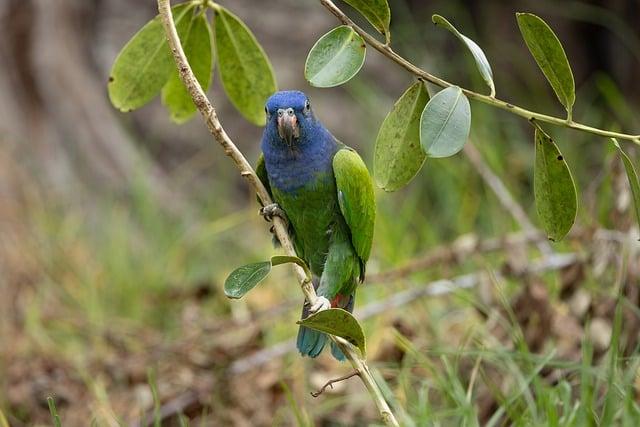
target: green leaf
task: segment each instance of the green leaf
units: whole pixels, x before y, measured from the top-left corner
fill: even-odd
[[[568,113],[570,118],[573,105],[575,101],[575,87],[574,78],[565,52],[558,38],[548,25],[538,16],[528,13],[517,13],[516,15],[518,24],[523,37],[533,57],[551,85],[559,100],[564,106]]]
[[[390,9],[387,0],[346,0],[344,1],[359,12],[371,23],[374,28],[389,39],[389,30],[391,15]]]
[[[478,69],[482,77],[490,89],[491,93],[491,96],[495,96],[495,86],[493,80],[493,76],[491,67],[483,51],[474,41],[462,34],[445,18],[436,14],[431,17],[434,24],[442,26],[448,30],[464,43],[471,53],[474,58]]]
[[[0,427],[10,427],[8,422],[1,408],[0,409]]]
[[[134,35],[118,54],[111,70],[108,86],[109,97],[114,107],[124,112],[132,111],[146,104],[158,94],[169,78],[175,66],[168,47],[160,18],[157,16]],[[173,6],[172,11],[176,25],[181,25],[182,21],[187,19],[194,5],[189,3]]]
[[[265,261],[242,266],[233,271],[227,278],[224,285],[224,291],[226,296],[233,299],[238,299],[242,297],[253,288],[268,275],[272,267],[271,261]]]
[[[536,208],[540,219],[549,239],[553,241],[558,241],[562,240],[574,224],[577,212],[577,195],[575,185],[567,163],[556,145],[549,136],[537,128],[535,134],[535,149],[534,190]]]
[[[312,274],[306,263],[301,259],[295,256],[278,255],[280,256],[274,256],[268,261],[261,262],[245,265],[238,268],[229,275],[225,281],[224,287],[225,295],[230,298],[237,299],[242,297],[268,276],[273,266],[289,263],[294,263],[303,268],[309,280],[311,280]]]
[[[420,139],[422,147],[428,157],[439,158],[452,156],[461,150],[468,139],[471,121],[471,112],[468,100],[459,87],[448,87],[431,98],[422,112],[420,124]]]
[[[323,310],[309,316],[307,318],[297,322],[299,324],[307,327],[313,329],[343,338],[358,348],[364,357],[366,354],[366,343],[364,333],[362,327],[352,314],[345,310],[338,308],[330,308],[332,309]]]
[[[310,270],[305,261],[298,257],[294,256],[282,255],[274,256],[271,259],[272,266],[275,266],[287,263],[293,263],[299,265],[304,271],[310,281],[312,277],[312,274]]]
[[[177,28],[183,49],[190,65],[198,81],[206,92],[211,84],[212,66],[212,34],[205,13],[190,15],[190,19],[184,19]],[[162,90],[162,102],[170,112],[172,120],[178,123],[185,123],[197,110],[186,88],[180,79],[178,71],[175,66],[173,72]]]
[[[623,150],[619,144],[615,139],[611,139],[618,150],[622,158],[626,172],[630,185],[634,203],[638,223],[640,226],[640,182],[635,168],[630,158]]]
[[[365,60],[366,46],[363,39],[354,30],[347,26],[341,26],[332,30],[320,38],[312,48],[306,60],[304,73],[306,78],[312,86],[321,87],[331,87],[341,85],[355,76],[361,68]]]
[[[374,151],[374,177],[378,186],[386,191],[394,191],[404,186],[413,179],[423,165],[426,157],[420,146],[420,120],[422,112],[429,99],[428,93],[424,83],[419,81],[406,90],[383,121],[376,140]]]
[[[61,419],[59,415],[58,414],[54,399],[53,398],[49,396],[47,399],[48,406],[53,422],[54,427],[61,427]]]
[[[264,125],[266,121],[264,107],[267,98],[277,90],[276,83],[272,67],[264,51],[252,33],[239,18],[223,7],[219,6],[214,11],[215,44],[220,76],[225,91],[231,102],[247,120],[257,125]]]

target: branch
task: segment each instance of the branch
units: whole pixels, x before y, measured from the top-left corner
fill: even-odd
[[[531,233],[536,231],[535,227],[531,222],[522,207],[518,204],[502,181],[491,169],[483,159],[481,154],[470,139],[463,149],[465,155],[484,181],[489,186],[505,209],[509,212],[516,221],[525,232]],[[542,254],[546,255],[550,255],[553,251],[548,241],[538,241],[537,245]]]
[[[609,131],[589,126],[569,120],[531,111],[491,96],[478,93],[461,87],[462,92],[469,98],[505,110],[529,120],[533,119],[554,125],[610,138],[618,138],[630,141],[640,146],[640,135],[634,135]],[[398,54],[387,44],[380,42],[356,24],[330,0],[320,0],[320,3],[345,25],[350,27],[357,33],[372,47],[420,79],[425,80],[444,88],[456,85],[429,73],[418,67]]]
[[[321,389],[315,392],[311,392],[310,394],[315,398],[319,397],[326,389],[327,387],[331,387],[332,390],[333,388],[333,384],[339,382],[346,380],[353,377],[354,376],[359,376],[359,372],[355,371],[335,379],[330,380],[325,384],[323,385]]]
[[[532,243],[538,243],[547,240],[546,234],[534,229],[533,231],[510,233],[503,236],[485,239],[480,239],[474,235],[463,235],[452,243],[435,247],[422,256],[417,257],[398,267],[385,271],[369,275],[368,279],[369,283],[384,283],[404,278],[418,272],[426,270],[436,265],[448,265],[464,259],[473,254],[492,252],[506,249],[510,247]]]
[[[272,200],[251,166],[242,153],[231,140],[223,128],[214,109],[192,71],[182,47],[173,18],[171,11],[170,0],[157,0],[158,7],[169,46],[172,52],[181,79],[215,140],[221,145],[226,155],[231,158],[240,172],[253,188],[264,205],[272,204]],[[330,335],[331,339],[338,345],[359,375],[379,410],[381,417],[386,424],[392,426],[399,426],[397,421],[368,368],[365,361],[358,356],[352,346],[343,339]],[[297,256],[283,220],[275,216],[274,221],[274,231],[287,255]],[[316,301],[317,297],[312,284],[301,267],[295,266],[296,275],[306,299],[312,306]]]

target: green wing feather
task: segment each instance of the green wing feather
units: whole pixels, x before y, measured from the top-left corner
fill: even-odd
[[[265,163],[264,155],[261,153],[258,159],[255,170],[256,174],[262,183],[265,187],[270,196],[273,198],[272,192],[271,190]],[[258,200],[260,202],[259,197]]]
[[[376,208],[373,183],[370,175],[363,161],[355,151],[347,147],[339,150],[333,158],[333,168],[337,187],[340,210],[351,232],[351,240],[356,252],[364,264],[369,258],[372,243]]]

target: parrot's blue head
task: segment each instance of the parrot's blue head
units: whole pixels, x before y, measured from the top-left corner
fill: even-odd
[[[265,131],[270,133],[272,138],[276,138],[290,147],[298,143],[301,138],[309,137],[316,127],[316,121],[312,111],[310,103],[307,96],[302,91],[280,91],[271,96],[267,101],[265,108],[267,122]]]

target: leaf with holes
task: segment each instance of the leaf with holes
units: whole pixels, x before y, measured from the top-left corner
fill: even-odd
[[[344,1],[362,14],[371,24],[377,31],[386,36],[387,40],[389,40],[389,30],[391,15],[390,9],[387,0],[346,0]]]
[[[156,96],[168,80],[175,66],[168,47],[160,18],[157,16],[136,33],[123,48],[115,59],[110,75],[108,86],[108,94],[113,105],[121,111],[127,112],[140,108]],[[172,7],[172,13],[177,26],[188,20],[194,6],[191,2]]]
[[[376,140],[374,151],[374,175],[377,185],[386,191],[394,191],[404,186],[414,178],[422,166],[426,157],[420,145],[420,120],[422,112],[429,99],[428,93],[424,83],[419,81],[406,90],[383,121]]]
[[[323,310],[311,315],[297,323],[306,327],[343,338],[358,348],[364,357],[366,354],[366,342],[363,330],[356,318],[352,314],[345,310],[338,308],[330,308],[332,309]]]
[[[478,69],[483,79],[490,89],[490,95],[495,97],[495,88],[492,71],[491,67],[482,49],[472,40],[461,33],[445,18],[436,14],[432,16],[432,20],[436,25],[444,27],[456,36],[460,40],[464,43],[471,53],[474,58]]]
[[[559,241],[563,239],[574,224],[577,212],[577,195],[574,181],[567,163],[556,145],[550,137],[540,130],[536,129],[535,136],[534,194],[535,198],[536,210],[549,239],[553,241]]]
[[[564,106],[570,117],[575,99],[575,81],[566,54],[558,38],[551,28],[538,16],[528,13],[517,13],[516,17],[522,35],[532,55],[545,76],[551,85],[559,100]]]
[[[635,168],[632,161],[629,156],[625,153],[619,144],[615,139],[612,139],[613,142],[621,156],[624,164],[625,169],[631,189],[631,192],[633,197],[635,210],[638,223],[640,226],[640,182]]]
[[[209,24],[204,14],[191,15],[189,19],[184,19],[177,27],[178,34],[184,51],[190,65],[197,79],[204,91],[208,90],[211,81],[212,69],[212,36]],[[172,120],[178,123],[184,123],[193,116],[197,109],[179,76],[178,70],[174,66],[174,71],[162,90],[162,102],[170,112]]]
[[[217,6],[214,12],[215,45],[220,77],[225,91],[231,102],[247,120],[257,125],[264,125],[266,121],[264,110],[264,105],[268,97],[272,95],[277,89],[273,70],[267,56],[255,37],[247,27],[239,18],[223,7]]]
[[[468,100],[459,87],[448,87],[431,98],[422,112],[420,123],[420,139],[422,147],[428,157],[439,158],[452,156],[460,151],[468,139],[471,122],[471,112]]]
[[[341,26],[332,30],[320,38],[312,48],[306,60],[304,75],[311,85],[318,87],[331,87],[341,85],[355,76],[363,65],[365,59],[366,47],[363,39],[354,30],[347,26]]]

